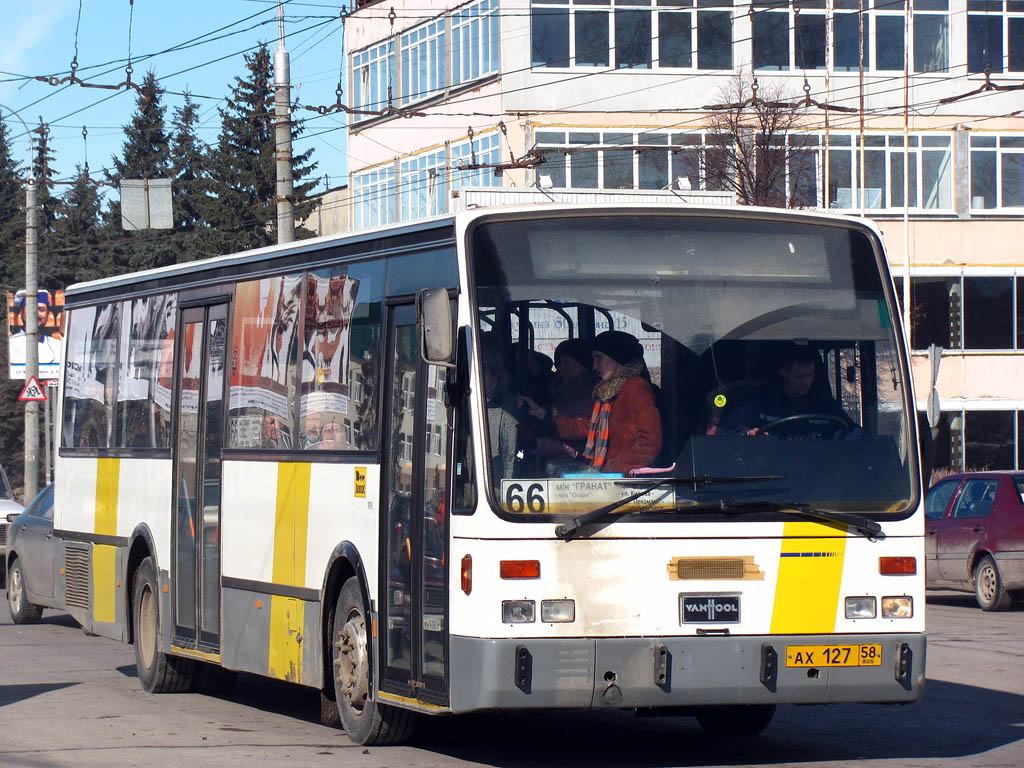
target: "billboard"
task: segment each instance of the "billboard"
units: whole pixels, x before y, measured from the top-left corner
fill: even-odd
[[[39,372],[38,376],[40,380],[60,378],[62,367],[61,362],[61,341],[63,334],[64,308],[64,290],[54,291],[39,289],[38,294],[37,314],[39,326],[38,349]],[[21,290],[16,293],[8,292],[9,362],[9,379],[26,379],[25,291]]]

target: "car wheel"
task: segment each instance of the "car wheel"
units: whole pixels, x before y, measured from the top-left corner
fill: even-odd
[[[143,689],[150,693],[179,692],[187,691],[191,688],[194,666],[192,660],[167,655],[161,649],[161,627],[156,570],[151,557],[147,557],[140,564],[135,576],[132,593],[133,599],[134,644],[137,674]]]
[[[979,562],[974,571],[975,592],[978,605],[985,611],[999,611],[1006,610],[1010,605],[1012,600],[1004,585],[995,560],[987,554]]]
[[[341,724],[350,739],[359,745],[387,745],[404,743],[411,735],[415,725],[416,713],[377,702],[370,698],[370,645],[367,640],[367,621],[363,598],[357,579],[353,577],[346,581],[338,596],[331,642],[332,664],[336,701]]]
[[[702,708],[696,715],[697,721],[706,733],[713,736],[752,736],[761,733],[770,724],[776,709],[775,705],[731,705]]]
[[[8,570],[7,596],[11,616],[15,624],[27,624],[39,622],[44,609],[29,602],[26,595],[24,574],[19,560],[15,559],[11,564]]]

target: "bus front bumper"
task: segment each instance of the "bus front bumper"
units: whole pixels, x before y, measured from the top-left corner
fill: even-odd
[[[451,711],[458,712],[497,708],[681,708],[713,705],[852,702],[905,703],[920,698],[924,682],[926,639],[922,633],[903,634],[841,635],[657,637],[647,638],[493,639],[452,636],[450,640]],[[829,666],[827,662],[850,664],[857,666]]]

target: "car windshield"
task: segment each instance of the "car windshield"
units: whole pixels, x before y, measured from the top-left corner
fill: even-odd
[[[638,487],[628,476],[746,478],[742,483],[669,484],[634,504],[673,510],[720,500],[799,502],[827,508],[879,513],[905,510],[912,496],[909,422],[904,380],[892,320],[892,299],[883,288],[879,251],[867,231],[833,223],[692,215],[622,215],[483,220],[469,235],[486,417],[490,484],[494,498],[506,514],[577,513],[633,495]]]

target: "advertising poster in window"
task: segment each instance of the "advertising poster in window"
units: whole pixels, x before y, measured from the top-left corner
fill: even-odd
[[[294,402],[294,378],[290,373],[295,364],[297,330],[301,299],[302,275],[260,279],[239,284],[236,290],[232,344],[230,390],[230,447],[239,448],[292,449],[292,409],[290,404]]]
[[[306,316],[302,351],[300,417],[302,424],[302,447],[329,450],[349,447],[350,439],[344,436],[345,417],[349,415],[350,343],[352,322],[360,281],[349,276],[328,271],[311,272],[306,277]]]
[[[38,289],[37,313],[39,333],[38,342],[39,380],[59,379],[61,371],[61,340],[63,336],[63,316],[64,294],[63,290],[54,291]],[[8,293],[9,359],[9,379],[26,379],[26,353],[25,314],[27,310],[24,290]]]

